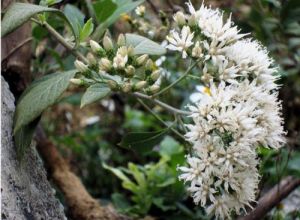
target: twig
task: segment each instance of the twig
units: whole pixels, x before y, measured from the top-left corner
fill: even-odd
[[[155,97],[156,97],[165,92],[174,86],[185,78],[190,72],[198,63],[201,60],[199,59],[189,67],[184,74],[171,84],[166,87],[157,93],[152,96]]]
[[[139,98],[145,99],[151,101],[156,104],[164,108],[170,112],[173,113],[184,115],[191,115],[191,112],[187,111],[184,111],[173,107],[163,102],[153,98],[152,97],[138,92],[134,92],[132,95]]]
[[[288,176],[275,186],[268,192],[259,200],[257,205],[256,208],[247,215],[242,217],[239,217],[238,220],[254,220],[261,219],[273,208],[278,204],[294,190],[298,187],[300,186],[300,180],[290,176]]]
[[[83,61],[83,62],[88,63],[88,61],[84,56],[84,55],[80,53],[80,52],[76,50],[65,40],[63,36],[62,36],[50,25],[46,22],[43,22],[43,23],[33,18],[31,18],[31,20],[40,25],[46,28],[51,35],[60,43],[76,57],[77,57]]]
[[[144,103],[141,99],[137,98],[139,99],[137,99],[140,104],[147,110],[159,121],[164,125],[167,127],[169,127],[169,125],[163,120],[153,111],[152,111],[150,107]],[[170,129],[171,131],[182,139],[185,140],[184,136],[181,134],[175,129],[171,127]]]
[[[30,37],[24,40],[11,50],[10,50],[4,58],[2,58],[2,61],[7,59],[16,51],[27,43],[29,42],[34,38]]]

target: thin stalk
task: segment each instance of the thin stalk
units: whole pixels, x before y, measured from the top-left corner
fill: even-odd
[[[138,99],[137,99],[140,104],[147,110],[159,121],[164,125],[167,127],[169,127],[169,125],[162,119],[153,111],[152,111],[150,107],[143,102],[139,97]],[[171,131],[182,139],[185,140],[185,137],[181,134],[175,129],[171,127],[170,129]]]
[[[201,60],[199,59],[194,62],[196,63],[194,63],[186,70],[184,74],[171,84],[166,87],[157,93],[153,95],[152,96],[152,97],[156,97],[160,95],[168,90],[177,84],[185,78],[190,72],[198,63]]]
[[[33,18],[31,18],[31,20],[40,25],[46,28],[49,33],[60,43],[76,57],[78,58],[87,64],[88,62],[88,61],[84,56],[83,54],[82,54],[78,51],[74,49],[72,45],[71,45],[65,40],[63,36],[58,33],[51,25],[46,22],[41,22]]]
[[[151,101],[156,104],[162,107],[172,113],[184,115],[191,115],[191,112],[181,110],[173,107],[163,102],[153,98],[152,97],[138,92],[134,92],[132,95],[138,98],[139,98]]]

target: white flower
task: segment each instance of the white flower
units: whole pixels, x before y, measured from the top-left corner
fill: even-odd
[[[174,30],[169,34],[171,35],[166,37],[170,44],[165,47],[171,50],[174,50],[182,52],[182,58],[186,58],[187,56],[187,52],[186,52],[189,47],[193,45],[192,38],[193,40],[194,34],[195,33],[191,33],[191,31],[189,27],[188,26],[184,26],[182,29],[180,34]]]
[[[142,5],[140,6],[139,6],[135,9],[135,13],[139,16],[144,16],[146,8],[144,8],[146,7]]]
[[[126,55],[127,56],[122,56],[122,55],[117,53],[113,60],[113,67],[116,69],[124,69],[126,64],[128,60],[128,56]]]

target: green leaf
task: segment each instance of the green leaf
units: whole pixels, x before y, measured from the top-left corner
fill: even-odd
[[[82,29],[80,33],[80,42],[83,42],[86,38],[90,36],[94,29],[94,25],[91,17],[85,24]]]
[[[125,182],[131,182],[131,180],[120,170],[107,165],[107,164],[104,163],[102,164],[103,168],[104,168],[110,171],[116,176],[120,179]]]
[[[78,8],[70,4],[67,4],[64,8],[64,13],[66,17],[67,17],[70,22],[71,26],[74,31],[76,38],[79,39],[81,31],[82,28],[84,24],[84,20],[85,16]]]
[[[61,17],[71,26],[71,24],[66,16],[60,11],[56,9],[52,8],[45,7],[32,4],[24,3],[14,3],[10,5],[4,16],[2,20],[1,33],[1,37],[3,37],[8,34],[10,33],[30,19],[32,17],[37,14],[44,12],[53,12],[57,14],[57,15]],[[77,38],[73,29],[72,30],[72,31],[75,36],[76,41],[78,39]]]
[[[143,154],[148,152],[152,150],[154,146],[160,143],[166,133],[168,132],[169,128],[163,130],[155,132],[135,132],[129,133],[125,136],[123,138],[119,145],[126,148],[132,148],[136,151]]]
[[[97,21],[100,23],[106,20],[109,16],[113,14],[113,13],[117,8],[117,4],[115,3],[111,0],[100,0],[93,3],[93,6],[95,13]]]
[[[31,144],[33,135],[36,128],[40,119],[39,117],[32,122],[27,125],[23,126],[15,133],[14,138],[17,149],[17,156],[20,161],[23,157],[26,150],[30,145]]]
[[[17,105],[15,114],[14,123],[14,133],[15,133],[24,126],[28,125],[28,124],[34,120],[48,107],[55,103],[57,100],[67,88],[69,84],[69,80],[76,74],[77,70],[71,70],[66,72],[61,72],[45,76],[38,80],[32,83],[24,92]]]
[[[160,148],[159,152],[161,156],[171,156],[177,154],[179,154],[183,152],[183,147],[175,140],[171,137],[170,136],[166,136],[163,140],[160,145]]]
[[[145,37],[139,35],[133,34],[126,34],[126,44],[128,45],[132,45],[134,48],[134,54],[141,54],[158,55],[162,55],[166,53],[166,49],[158,44],[159,43],[154,42],[151,40]]]
[[[83,95],[81,101],[81,108],[96,101],[105,97],[109,94],[111,90],[110,89],[106,84],[102,83],[98,83],[90,86]]]
[[[117,8],[113,13],[112,15],[111,15],[97,27],[93,37],[93,39],[100,39],[101,37],[105,32],[107,28],[111,25],[119,18],[121,14],[130,12],[131,11],[137,7],[139,5],[145,1],[143,0],[134,1],[130,0],[118,0],[114,2],[117,4]]]

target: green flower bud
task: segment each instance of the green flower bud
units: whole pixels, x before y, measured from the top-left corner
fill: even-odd
[[[81,79],[72,78],[71,80],[70,78],[70,82],[76,85],[83,85],[84,83],[85,82]]]
[[[97,53],[101,51],[102,50],[104,49],[95,41],[91,40],[89,41],[92,52]]]
[[[126,44],[126,40],[124,34],[120,34],[118,37],[117,44],[119,46],[125,46]]]
[[[149,58],[146,62],[145,67],[146,70],[153,70],[154,64],[152,60],[150,59]]]
[[[124,85],[122,87],[122,91],[126,93],[130,92],[132,89],[132,87],[130,83],[124,83]]]
[[[118,89],[118,85],[117,82],[116,82],[112,80],[108,80],[107,83],[111,90],[117,90]]]
[[[109,51],[113,49],[113,45],[112,41],[109,37],[105,36],[103,39],[103,46],[106,51]]]
[[[141,81],[137,83],[136,83],[134,87],[136,90],[140,90],[144,88],[147,84],[147,82],[145,81]]]
[[[137,64],[139,65],[143,65],[146,61],[148,59],[148,55],[146,54],[139,56],[136,60]]]
[[[153,81],[156,81],[160,76],[160,70],[157,70],[153,72],[150,77]]]
[[[126,74],[127,77],[131,77],[134,76],[135,70],[135,69],[132,65],[128,65],[130,66],[127,66],[125,70]]]
[[[182,26],[184,26],[186,23],[185,14],[184,16],[183,12],[179,11],[174,15],[174,21],[175,21],[177,25]]]
[[[84,73],[82,72],[87,72],[89,70],[87,65],[82,62],[78,60],[77,59],[74,63],[75,66],[78,71]]]
[[[149,91],[151,94],[155,94],[156,93],[160,90],[160,86],[158,85],[153,85],[149,87]]]
[[[87,58],[89,65],[96,65],[97,64],[97,60],[96,59],[92,53],[88,53],[87,56]]]
[[[110,69],[111,71],[112,65],[112,64],[110,60],[106,58],[101,58],[99,62],[99,69],[103,71],[108,72]]]

